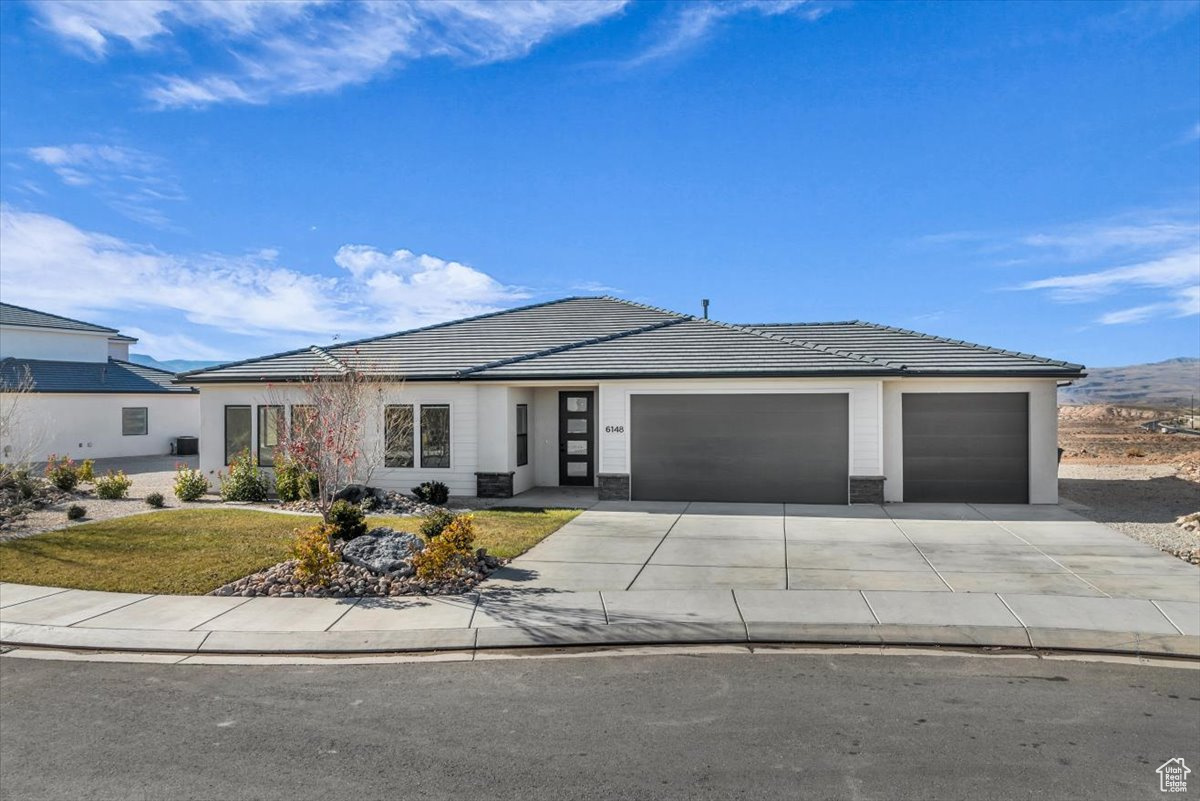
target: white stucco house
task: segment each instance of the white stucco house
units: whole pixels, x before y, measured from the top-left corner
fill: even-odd
[[[405,491],[423,480],[443,480],[455,495],[506,496],[542,486],[595,486],[603,499],[833,503],[895,501],[1049,503],[1057,502],[1056,386],[1084,375],[1082,366],[863,322],[731,325],[607,297],[573,297],[355,342],[303,349],[181,374],[177,381],[200,390],[201,469],[215,472],[245,446],[271,459],[270,420],[286,421],[303,399],[294,382],[358,370],[393,379],[369,425],[382,432],[385,414],[412,419],[411,430],[379,450],[387,454],[372,476],[373,485]]]
[[[197,435],[200,426],[198,393],[192,388],[173,383],[174,374],[129,362],[129,346],[138,340],[110,328],[0,302],[0,409],[7,411],[0,458],[42,461],[51,453],[78,459],[168,454],[176,437]]]

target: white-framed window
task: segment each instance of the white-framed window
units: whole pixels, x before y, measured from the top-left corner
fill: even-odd
[[[122,436],[140,436],[148,434],[148,407],[122,407]]]

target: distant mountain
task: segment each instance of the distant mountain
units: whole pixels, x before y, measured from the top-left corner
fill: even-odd
[[[211,366],[222,363],[217,361],[207,361],[176,359],[160,361],[143,354],[131,354],[129,358],[131,362],[175,373],[179,373]]]
[[[1159,362],[1119,367],[1089,368],[1087,377],[1059,390],[1059,404],[1105,404],[1179,408],[1188,407],[1194,397],[1200,405],[1200,359],[1183,357]]]

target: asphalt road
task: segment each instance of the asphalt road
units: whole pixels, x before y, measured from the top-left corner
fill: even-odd
[[[1200,671],[1139,666],[977,657],[793,654],[624,656],[345,667],[169,666],[0,659],[0,797],[7,799],[288,799],[680,799],[684,798],[1095,799],[1161,798],[1155,767],[1177,755],[1200,771]],[[1200,795],[1199,771],[1187,796]]]

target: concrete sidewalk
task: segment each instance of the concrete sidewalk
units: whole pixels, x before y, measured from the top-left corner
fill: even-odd
[[[1200,604],[1182,601],[1010,593],[961,593],[913,591],[732,589],[556,592],[527,589],[489,589],[461,596],[378,599],[297,599],[135,595],[0,583],[0,645],[112,651],[147,651],[183,654],[350,654],[416,651],[459,651],[494,648],[707,643],[838,643],[868,645],[946,645],[1102,651],[1141,655],[1200,657]]]

